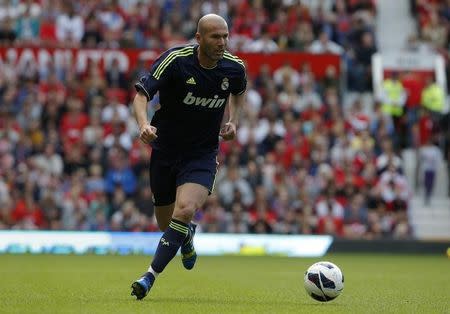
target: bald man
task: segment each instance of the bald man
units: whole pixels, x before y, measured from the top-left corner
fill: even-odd
[[[163,233],[152,262],[146,273],[132,284],[132,294],[139,300],[147,295],[158,276],[175,256],[180,246],[183,266],[187,269],[193,269],[197,256],[193,243],[195,226],[191,221],[197,209],[203,206],[208,196],[213,190],[218,165],[217,160],[219,137],[226,141],[235,139],[239,115],[245,99],[246,81],[245,67],[242,60],[232,55],[226,50],[229,33],[227,24],[223,18],[214,14],[207,14],[199,20],[196,36],[197,44],[173,48],[165,52],[156,60],[148,74],[141,78],[135,85],[137,92],[133,102],[133,108],[140,131],[140,139],[153,147],[150,165],[150,182],[154,200],[156,218],[160,229]],[[159,90],[160,106],[150,123],[147,116],[147,103]],[[228,107],[229,119],[222,127],[222,121],[226,106]]]

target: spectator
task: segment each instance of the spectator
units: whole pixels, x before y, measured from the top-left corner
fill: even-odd
[[[436,175],[439,170],[441,163],[442,158],[442,154],[439,148],[431,142],[431,139],[428,139],[426,144],[420,148],[420,154],[419,152],[420,160],[420,165],[422,170],[423,184],[425,190],[424,201],[424,205],[426,206],[430,205],[431,196],[433,192]]]
[[[435,48],[446,48],[447,38],[448,33],[446,25],[440,21],[440,18],[437,12],[432,11],[430,15],[429,21],[422,30],[422,34],[424,38],[429,40]]]
[[[327,195],[324,195],[323,199],[319,201],[316,205],[315,210],[319,218],[322,217],[326,217],[324,216],[330,215],[333,217],[339,218],[343,218],[344,216],[344,209],[340,203],[336,200],[334,193],[331,189],[330,191],[328,191]]]
[[[101,193],[105,191],[105,181],[102,175],[102,169],[101,165],[97,164],[94,164],[89,167],[89,176],[86,181],[86,186],[85,186],[87,193],[95,193],[99,192]]]
[[[424,83],[420,76],[412,72],[407,72],[402,75],[401,81],[404,87],[407,94],[406,106],[406,115],[408,130],[408,134],[412,134],[412,130],[414,125],[418,122],[419,118],[419,109],[421,102],[421,97],[422,91],[424,87]],[[409,139],[410,146],[413,142],[412,139]]]
[[[82,138],[84,130],[89,124],[89,118],[83,110],[83,104],[80,99],[74,98],[70,98],[67,100],[68,112],[64,114],[61,120],[60,129],[62,136],[62,140],[66,149],[63,150],[67,151],[71,145],[76,144],[82,143]]]
[[[249,223],[247,214],[244,210],[241,204],[236,202],[231,205],[231,211],[226,214],[226,227],[225,231],[228,233],[248,233],[249,229],[248,225]]]
[[[56,23],[56,34],[57,40],[65,44],[70,46],[74,45],[77,46],[81,41],[84,35],[84,22],[82,17],[76,13],[74,6],[69,2],[65,2],[63,8],[64,14],[58,16]]]
[[[278,88],[281,88],[286,85],[291,85],[295,90],[300,87],[301,79],[300,74],[294,69],[289,61],[286,61],[281,67],[275,70],[273,74],[273,78],[275,83]],[[265,68],[261,68],[261,71],[266,70],[268,69],[264,67]],[[261,74],[264,76],[264,73]]]
[[[391,78],[388,78],[383,81],[383,89],[381,98],[383,103],[382,107],[382,111],[386,114],[391,115],[395,119],[397,119],[403,115],[403,110],[406,100],[406,93],[404,89],[403,85],[399,79],[399,73],[393,71]]]
[[[330,40],[328,34],[324,31],[322,31],[319,36],[319,39],[313,41],[309,49],[310,52],[316,54],[322,54],[326,53],[337,54],[341,55],[344,51],[344,50],[341,46],[334,42]]]
[[[313,31],[310,23],[304,21],[300,21],[293,32],[292,36],[288,38],[287,46],[289,49],[302,51],[306,50],[310,46],[313,41],[314,37]]]
[[[89,124],[83,129],[83,143],[91,147],[97,145],[102,142],[105,134],[105,129],[102,123],[100,113],[99,111],[94,111],[94,109],[91,113],[89,120]]]
[[[42,154],[37,155],[35,158],[35,163],[46,172],[56,176],[61,176],[63,172],[63,160],[61,156],[56,152],[54,144],[50,143],[47,143]]]
[[[140,219],[139,213],[135,205],[132,201],[124,202],[119,211],[115,212],[111,218],[111,227],[112,231],[134,231],[138,224]]]
[[[125,152],[122,150],[117,148],[111,150],[109,158],[110,164],[109,168],[106,171],[105,181],[106,187],[106,192],[110,193],[114,192],[116,186],[120,186],[127,195],[128,196],[133,195],[136,189],[136,178],[134,174],[131,170],[125,157]]]
[[[118,88],[126,90],[128,88],[128,84],[126,76],[126,74],[120,67],[119,60],[117,59],[113,59],[110,66],[106,70],[106,80],[109,88]]]
[[[67,193],[65,194],[61,204],[62,214],[62,227],[66,230],[83,230],[84,228],[89,229],[85,224],[87,221],[88,204],[85,197],[83,187],[80,183],[74,182]]]
[[[375,53],[377,51],[372,33],[366,30],[361,36],[360,43],[356,44],[354,50],[354,58],[353,63],[351,66],[351,71],[349,74],[353,81],[352,83],[355,90],[362,92],[371,90],[372,79],[371,75],[371,71],[372,57]]]
[[[226,215],[225,210],[221,205],[218,197],[216,194],[212,194],[205,205],[201,222],[204,232],[210,232],[221,233],[225,232],[225,222],[226,224],[225,215]]]
[[[138,192],[135,196],[134,201],[140,213],[144,214],[148,217],[152,218],[154,215],[154,206],[152,197],[152,193],[150,188],[150,184],[147,182],[145,182],[149,184],[139,184]]]
[[[16,37],[19,41],[27,43],[35,43],[38,38],[40,27],[40,19],[36,16],[32,16],[31,11],[30,13],[31,8],[27,7],[24,13],[16,22],[15,27]]]
[[[395,166],[391,163],[388,168],[380,177],[377,188],[379,189],[381,199],[385,205],[389,210],[394,211],[403,210],[407,208],[407,204],[410,194],[406,178],[401,174],[397,170]]]
[[[422,106],[429,110],[435,114],[439,114],[443,113],[444,108],[446,99],[442,87],[437,84],[432,78],[428,78],[426,87],[422,90],[421,100]]]
[[[231,204],[235,201],[234,196],[236,191],[241,195],[243,204],[248,207],[252,203],[254,198],[253,193],[251,187],[247,181],[239,175],[239,171],[236,167],[232,167],[229,169],[227,169],[227,177],[223,181],[218,184],[218,194],[225,207],[230,208]]]
[[[102,122],[105,123],[109,123],[115,120],[119,122],[125,122],[128,120],[129,114],[129,110],[124,104],[120,103],[117,97],[112,97],[108,105],[103,108],[102,113]]]
[[[255,40],[248,44],[248,46],[243,48],[245,51],[254,52],[267,53],[271,53],[275,52],[279,50],[279,48],[276,42],[271,38],[269,33],[268,33],[267,29],[263,29],[262,33],[259,38],[260,39]]]
[[[82,43],[84,47],[89,48],[95,48],[104,40],[103,35],[100,28],[100,24],[95,15],[92,14],[87,17],[85,24],[85,28],[83,36],[81,40]]]
[[[401,171],[401,168],[402,162],[399,156],[396,155],[393,149],[393,145],[391,140],[389,138],[385,138],[382,142],[381,146],[382,152],[376,159],[376,164],[377,172],[380,174],[387,170],[389,166],[390,165],[394,167],[397,171]]]
[[[309,110],[317,111],[321,109],[322,103],[322,101],[318,93],[314,91],[313,87],[311,83],[306,83],[308,84],[304,84],[302,94],[295,103],[293,107],[293,109],[296,113],[300,113]]]
[[[352,197],[350,202],[346,208],[344,214],[344,235],[348,238],[359,239],[365,235],[367,231],[368,218],[367,215],[368,215],[366,206],[364,202],[364,196],[361,194],[357,194]]]
[[[14,27],[13,20],[9,18],[6,18],[0,21],[0,45],[3,46],[11,46],[12,44],[17,38],[16,32],[14,31]]]
[[[111,131],[104,139],[104,146],[109,149],[115,146],[120,146],[123,150],[129,151],[132,147],[132,140],[130,134],[126,130],[124,123],[120,121],[115,118],[115,119],[111,121],[110,128],[111,126]]]

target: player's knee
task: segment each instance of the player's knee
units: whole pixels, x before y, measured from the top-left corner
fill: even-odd
[[[193,217],[194,214],[197,207],[196,202],[188,200],[185,200],[178,202],[174,212],[174,218],[180,220],[184,222],[190,222]]]

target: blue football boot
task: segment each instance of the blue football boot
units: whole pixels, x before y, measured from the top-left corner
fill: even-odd
[[[139,279],[134,282],[131,286],[132,290],[131,294],[132,296],[136,296],[136,299],[139,300],[143,299],[149,292],[155,280],[155,278],[152,273],[147,273],[144,275]]]
[[[187,270],[191,270],[194,266],[197,258],[197,255],[194,246],[193,240],[196,230],[197,225],[190,223],[189,226],[189,231],[188,236],[183,244],[182,243],[181,249],[182,261],[183,265]]]

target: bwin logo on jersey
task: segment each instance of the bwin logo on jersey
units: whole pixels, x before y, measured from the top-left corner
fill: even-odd
[[[225,102],[226,99],[222,98],[218,98],[218,95],[216,95],[212,98],[195,97],[192,92],[188,92],[183,101],[183,103],[187,104],[188,105],[192,105],[205,107],[212,108],[218,108],[222,106]]]

